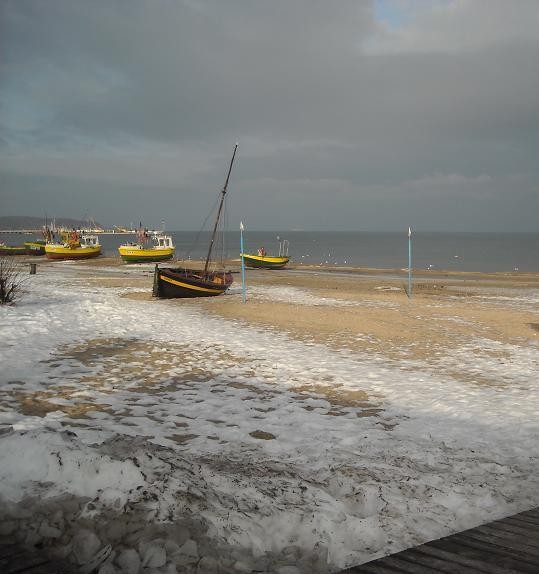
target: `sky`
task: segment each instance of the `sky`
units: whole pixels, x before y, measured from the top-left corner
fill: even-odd
[[[92,218],[107,227],[141,221],[147,226],[181,230],[199,229],[223,186],[235,142],[240,144],[228,190],[228,226],[260,230],[385,230],[539,231],[539,3],[535,0],[293,0],[255,1],[231,0],[0,0],[0,215]]]

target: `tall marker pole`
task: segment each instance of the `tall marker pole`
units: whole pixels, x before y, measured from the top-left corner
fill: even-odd
[[[412,285],[411,280],[412,266],[411,243],[411,229],[409,226],[408,235],[408,292],[407,294],[410,299],[412,296]]]
[[[240,222],[240,251],[241,263],[242,285],[242,302],[245,303],[246,301],[246,292],[245,271],[245,267],[243,253],[244,255],[244,247],[243,236],[244,226],[242,222]]]

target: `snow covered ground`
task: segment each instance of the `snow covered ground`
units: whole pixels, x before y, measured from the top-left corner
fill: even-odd
[[[279,332],[207,315],[196,301],[152,301],[120,297],[127,289],[72,286],[88,268],[57,262],[46,266],[27,285],[28,292],[17,305],[0,308],[0,534],[14,535],[31,544],[42,543],[81,566],[83,571],[116,572],[329,572],[539,505],[539,349],[537,345],[503,345],[480,339],[438,359],[438,368],[416,361],[391,362],[383,357],[298,340]],[[337,299],[321,299],[299,288],[274,289],[272,296],[304,305],[350,305]],[[499,385],[472,385],[445,374],[457,368],[486,371]],[[270,289],[259,287],[252,296],[271,297]],[[140,267],[121,272],[141,275]]]

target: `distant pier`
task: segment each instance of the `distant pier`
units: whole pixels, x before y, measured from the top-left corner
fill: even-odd
[[[37,229],[26,229],[16,230],[11,229],[7,230],[0,230],[0,234],[41,234],[42,230],[41,229],[35,230]]]
[[[83,229],[76,230],[83,233],[102,235],[132,235],[138,233],[134,230],[121,231],[111,230],[105,230]],[[24,235],[41,234],[43,230],[41,229],[18,229],[16,230],[11,229],[7,230],[0,230],[0,234],[19,234]]]

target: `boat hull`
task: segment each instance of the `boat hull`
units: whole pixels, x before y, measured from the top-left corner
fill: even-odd
[[[120,246],[118,249],[122,260],[127,263],[155,262],[169,260],[174,256],[174,248],[154,249],[142,249],[130,246]]]
[[[161,268],[155,267],[154,278],[153,296],[160,298],[182,298],[209,297],[223,294],[229,287],[233,281],[231,272],[223,273],[210,273],[207,278],[203,278],[200,271],[177,268]]]
[[[74,247],[72,248],[57,244],[47,244],[45,247],[45,253],[47,258],[55,260],[72,260],[87,259],[97,257],[101,254],[101,247],[100,245],[93,247]]]
[[[1,247],[0,248],[0,256],[26,255],[27,253],[27,248],[24,246],[3,246]]]
[[[289,257],[275,256],[262,256],[251,254],[242,254],[245,266],[253,268],[280,269],[284,267],[289,261]]]
[[[25,242],[24,244],[26,251],[28,255],[34,255],[38,256],[41,255],[45,255],[45,242],[38,241],[34,242]]]

